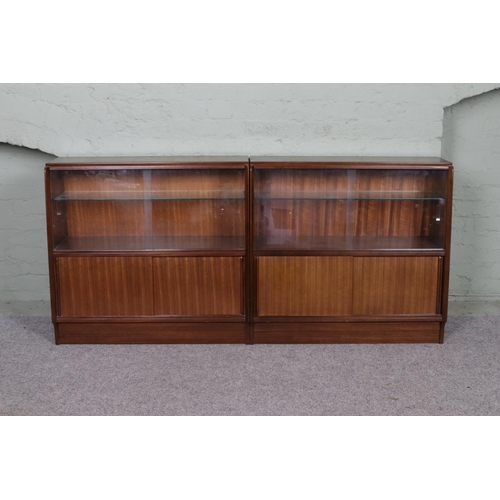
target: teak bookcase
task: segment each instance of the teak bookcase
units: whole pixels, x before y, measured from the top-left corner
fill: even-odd
[[[119,157],[115,158],[60,158],[48,163],[45,170],[51,294],[56,343],[292,343],[443,342],[447,311],[450,247],[453,169],[450,162],[437,158],[361,157],[218,157]]]

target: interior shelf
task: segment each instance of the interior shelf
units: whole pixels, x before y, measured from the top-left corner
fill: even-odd
[[[445,201],[445,198],[434,192],[430,191],[386,190],[382,191],[365,191],[359,190],[351,192],[343,191],[319,190],[310,191],[298,190],[273,190],[269,191],[258,191],[255,195],[255,200],[434,200]]]
[[[245,195],[244,190],[162,190],[140,191],[65,191],[52,199],[55,201],[98,201],[157,200],[209,200],[226,199],[245,200]]]
[[[205,251],[209,252],[226,251],[244,251],[245,247],[245,236],[153,236],[149,237],[141,236],[95,236],[93,237],[69,237],[57,245],[54,250],[56,252],[83,252],[124,251]]]
[[[266,237],[257,237],[255,240],[255,251],[333,251],[424,251],[444,251],[443,247],[428,237],[407,236],[403,237],[391,236],[386,237],[368,236],[296,236],[275,235]]]

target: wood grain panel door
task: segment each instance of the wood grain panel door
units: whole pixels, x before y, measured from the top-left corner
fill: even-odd
[[[243,299],[243,257],[154,257],[153,261],[155,292],[155,315],[191,316],[225,316],[240,315],[244,314]]]
[[[353,306],[353,315],[417,314],[436,314],[440,272],[439,257],[354,257]]]
[[[352,257],[320,256],[271,256],[258,258],[257,309],[257,316],[323,316],[346,315],[351,314],[352,295]]]
[[[152,261],[150,257],[122,257],[74,256],[76,257],[57,257],[60,317],[126,317],[153,316],[153,298]]]

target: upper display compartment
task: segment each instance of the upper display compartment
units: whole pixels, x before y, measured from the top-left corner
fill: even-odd
[[[256,252],[293,252],[330,251],[334,252],[407,251],[444,251],[448,168],[405,168],[394,164],[390,169],[364,165],[360,168],[323,168],[291,164],[271,163],[262,166],[255,161],[254,220],[254,243]]]
[[[70,252],[179,251],[213,253],[243,253],[245,248],[246,163],[213,164],[208,165],[192,163],[168,165],[161,163],[161,168],[126,165],[106,165],[84,164],[82,160],[76,165],[67,165],[60,160],[56,167],[49,165],[50,196],[53,245],[54,251]]]

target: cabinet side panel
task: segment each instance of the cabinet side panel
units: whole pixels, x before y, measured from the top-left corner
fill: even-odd
[[[60,309],[60,315],[64,317],[108,317],[149,316],[153,315],[153,300],[152,263],[150,257],[57,257]]]
[[[207,316],[216,315],[243,315],[243,298],[242,257],[155,257],[153,260],[155,291],[155,315],[162,315]]]
[[[262,316],[320,316],[351,315],[352,285],[352,257],[287,257],[258,257],[258,308],[257,315]]]
[[[439,271],[439,257],[354,257],[353,308],[354,315],[403,314],[437,314],[438,279]]]

